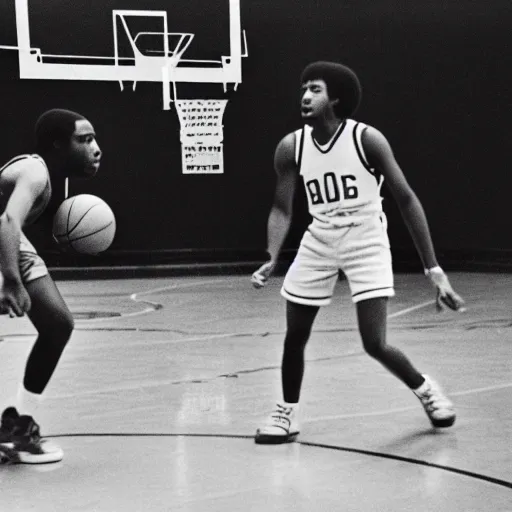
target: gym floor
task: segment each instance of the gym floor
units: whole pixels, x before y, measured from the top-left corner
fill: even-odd
[[[405,386],[362,351],[346,282],[340,280],[334,302],[320,311],[306,355],[307,363],[301,402],[301,433],[297,442],[278,446],[256,446],[252,436],[280,396],[280,362],[284,330],[284,301],[278,293],[283,278],[276,276],[264,290],[253,290],[248,275],[73,281],[57,283],[76,318],[76,331],[47,390],[39,421],[42,433],[62,445],[66,455],[61,463],[37,466],[17,465],[0,467],[1,510],[49,512],[230,511],[278,512],[345,511],[413,512],[440,511],[512,512],[512,293],[512,274],[450,273],[453,286],[468,301],[466,313],[436,312],[430,285],[420,274],[396,274],[396,296],[390,303],[388,343],[400,346],[420,370],[436,378],[455,404],[458,416],[454,428],[433,430],[417,398]],[[0,371],[4,396],[15,394],[35,332],[27,319],[0,318]]]

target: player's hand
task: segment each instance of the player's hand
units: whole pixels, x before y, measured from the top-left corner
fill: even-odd
[[[436,302],[436,306],[439,311],[443,310],[445,306],[449,307],[451,309],[459,312],[463,312],[466,310],[464,306],[464,300],[453,289],[446,274],[444,272],[440,267],[437,267],[426,271],[426,275],[430,280],[437,291]]]
[[[29,294],[21,282],[15,281],[7,281],[5,279],[0,289],[0,314],[9,314],[10,318],[21,317],[31,309],[31,302]]]
[[[257,271],[253,273],[251,278],[251,282],[255,288],[261,288],[265,286],[275,267],[275,262],[269,261],[262,265]]]

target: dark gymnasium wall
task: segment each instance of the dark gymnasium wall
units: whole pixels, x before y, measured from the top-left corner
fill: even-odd
[[[241,0],[242,28],[246,29],[249,54],[243,61],[243,81],[229,99],[224,118],[224,175],[182,175],[177,112],[163,112],[160,83],[139,83],[133,92],[129,83],[122,93],[117,82],[20,80],[16,51],[0,50],[1,125],[0,162],[31,149],[33,123],[43,110],[58,106],[80,111],[94,123],[104,155],[101,172],[93,181],[71,183],[70,193],[92,193],[105,199],[116,213],[118,227],[115,242],[101,261],[157,263],[194,259],[261,258],[266,241],[266,223],[274,188],[273,153],[279,138],[300,126],[298,80],[302,68],[310,61],[321,59],[341,61],[357,70],[365,93],[357,118],[382,130],[392,144],[398,160],[425,207],[438,252],[456,265],[480,258],[492,264],[505,262],[511,251],[510,179],[511,52],[512,3],[508,0],[448,0],[433,2],[402,0]],[[111,9],[168,9],[172,29],[197,33],[189,54],[190,58],[215,58],[228,51],[228,0],[172,2],[161,0],[64,0],[45,2],[29,0],[32,44],[43,48],[44,53],[112,55]],[[412,242],[388,192],[384,192],[390,235],[397,261],[419,266]],[[0,45],[17,45],[14,0],[0,0]],[[286,245],[291,250],[296,247],[308,219],[302,197],[298,196],[296,222]],[[30,231],[37,248],[50,255],[55,248],[39,229]],[[221,89],[196,91],[182,84],[179,90],[186,96],[214,94],[223,98]]]

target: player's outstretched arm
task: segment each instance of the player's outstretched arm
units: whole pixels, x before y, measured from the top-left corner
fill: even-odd
[[[5,181],[10,181],[9,185],[13,187],[4,212],[0,217],[0,264],[3,280],[0,290],[0,313],[8,313],[12,316],[21,316],[30,309],[30,299],[22,283],[19,267],[19,247],[21,230],[30,211],[36,200],[45,189],[48,177],[46,169],[38,162],[33,162],[29,160],[26,164],[30,167],[9,177],[4,177]]]
[[[416,247],[425,268],[425,273],[437,290],[437,303],[439,308],[443,304],[455,310],[463,310],[464,301],[452,288],[446,275],[438,264],[425,212],[420,201],[408,183],[402,171],[395,158],[389,143],[382,133],[374,128],[368,127],[363,134],[362,142],[365,153],[370,165],[382,173],[389,188],[395,199]]]
[[[293,211],[293,201],[298,174],[295,159],[295,136],[292,132],[282,139],[276,149],[274,159],[274,166],[277,178],[274,200],[269,216],[267,226],[267,251],[271,259],[260,267],[252,276],[251,280],[256,289],[264,286],[274,269],[291,224]]]

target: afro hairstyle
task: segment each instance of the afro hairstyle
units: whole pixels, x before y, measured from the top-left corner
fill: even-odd
[[[301,84],[312,80],[319,79],[324,80],[327,86],[327,91],[330,99],[339,99],[338,103],[334,105],[334,111],[337,116],[342,119],[351,117],[357,109],[361,101],[362,91],[359,80],[355,72],[347,66],[339,63],[324,61],[318,61],[309,64],[304,70],[301,76]]]

